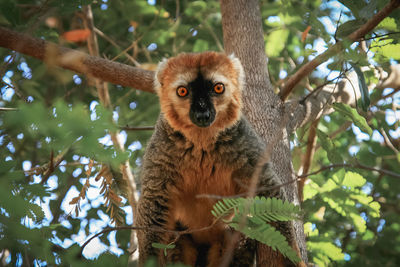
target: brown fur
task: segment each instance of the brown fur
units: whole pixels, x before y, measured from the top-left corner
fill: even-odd
[[[231,266],[250,266],[254,261],[255,241],[241,236],[232,241],[233,230],[220,221],[213,225],[215,219],[210,212],[216,202],[216,198],[198,197],[202,195],[232,196],[245,192],[252,176],[257,162],[265,147],[241,113],[241,91],[244,83],[243,70],[238,60],[220,53],[207,52],[199,54],[182,54],[161,63],[157,72],[155,86],[160,99],[161,114],[144,156],[141,174],[142,190],[138,208],[137,226],[150,228],[138,233],[140,261],[141,266],[149,256],[157,256],[159,265],[180,261],[191,266],[220,266],[224,259],[227,244],[234,242],[234,251]],[[189,99],[179,98],[176,94],[176,89],[180,86],[185,86],[196,78],[199,73],[214,83],[221,82],[225,85],[225,92],[212,100],[216,113],[214,122],[209,127],[201,128],[193,124],[189,117],[190,103]],[[264,166],[259,186],[270,187],[280,183],[269,166]],[[153,242],[167,244],[175,242],[176,248],[169,251],[166,258],[160,250],[151,246]],[[167,231],[182,230],[192,230],[208,228],[182,235],[176,241],[176,236]],[[285,197],[282,190],[277,189],[261,194],[266,196]],[[284,257],[275,258],[276,266],[285,266]],[[290,238],[290,234],[286,228],[282,228],[285,235]],[[161,227],[164,231],[152,231],[153,227]]]
[[[181,132],[194,143],[198,144],[201,147],[205,148],[214,142],[219,132],[229,127],[239,119],[241,107],[241,89],[243,81],[240,79],[241,73],[230,59],[224,54],[213,52],[195,54],[181,54],[165,63],[157,73],[157,77],[160,87],[156,89],[160,98],[161,110],[170,125],[176,130]],[[176,88],[182,83],[191,81],[197,76],[199,71],[207,78],[212,78],[220,76],[229,77],[224,83],[226,90],[223,96],[216,99],[214,105],[218,115],[215,121],[210,127],[204,128],[195,127],[189,118],[188,114],[190,105],[189,101],[183,101],[176,96]]]

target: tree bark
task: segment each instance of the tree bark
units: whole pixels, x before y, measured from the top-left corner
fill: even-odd
[[[254,127],[257,132],[264,140],[268,144],[274,144],[271,157],[275,173],[281,178],[283,183],[293,180],[296,178],[293,170],[289,145],[288,133],[286,129],[286,125],[281,124],[285,121],[286,113],[284,104],[274,92],[270,83],[267,68],[267,58],[264,51],[264,42],[261,15],[258,0],[221,0],[222,25],[223,27],[225,51],[229,54],[234,53],[241,61],[244,67],[246,78],[246,87],[243,92],[244,113]],[[295,238],[299,247],[303,261],[307,263],[307,255],[303,225],[299,220],[294,223],[295,234]],[[271,251],[267,246],[259,246],[257,253],[257,260],[259,264],[270,262]],[[299,204],[297,193],[297,185],[292,183],[285,188],[288,199],[296,204]],[[278,135],[280,140],[275,140]]]

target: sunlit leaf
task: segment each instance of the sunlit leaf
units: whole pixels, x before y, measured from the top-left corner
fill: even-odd
[[[379,29],[384,29],[390,31],[397,31],[397,25],[395,19],[391,17],[386,17],[385,19],[380,22],[376,28]]]
[[[358,113],[355,109],[345,104],[341,103],[333,103],[333,108],[340,113],[345,116],[345,118],[351,121],[358,127],[363,131],[369,134],[370,135],[372,135],[372,130],[371,128],[366,121],[366,119],[359,114]]]
[[[320,141],[321,145],[326,152],[329,159],[332,163],[339,163],[343,162],[343,161],[334,144],[330,138],[323,132],[318,129],[317,128],[317,133],[319,141]]]
[[[307,244],[308,248],[312,251],[317,251],[322,254],[329,257],[331,259],[337,261],[343,260],[344,259],[344,255],[341,250],[341,249],[334,245],[334,244],[327,242],[307,242]]]
[[[284,49],[287,38],[288,38],[289,32],[287,29],[281,29],[274,31],[266,37],[266,46],[265,50],[267,55],[271,57],[275,57],[279,55],[283,49]]]
[[[344,179],[342,183],[344,186],[355,187],[360,187],[364,185],[366,181],[360,174],[353,172],[346,172],[345,178]]]

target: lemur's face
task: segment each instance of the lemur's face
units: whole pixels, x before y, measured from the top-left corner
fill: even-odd
[[[240,116],[241,100],[241,89],[243,85],[243,71],[241,66],[239,60],[233,57],[229,57],[224,54],[212,52],[206,52],[197,54],[182,54],[176,57],[160,63],[156,78],[156,89],[160,99],[161,109],[166,119],[175,130],[182,130],[195,127],[202,128],[213,127],[217,129],[224,129],[228,127],[238,120]]]

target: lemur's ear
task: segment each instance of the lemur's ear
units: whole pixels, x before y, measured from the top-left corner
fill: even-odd
[[[159,93],[159,91],[162,86],[163,74],[165,69],[167,65],[168,59],[164,58],[158,65],[155,73],[154,86],[155,92],[158,93]]]
[[[234,68],[236,71],[238,75],[238,82],[240,90],[243,90],[245,86],[245,75],[243,67],[239,59],[233,53],[228,56],[228,57],[232,63]]]

